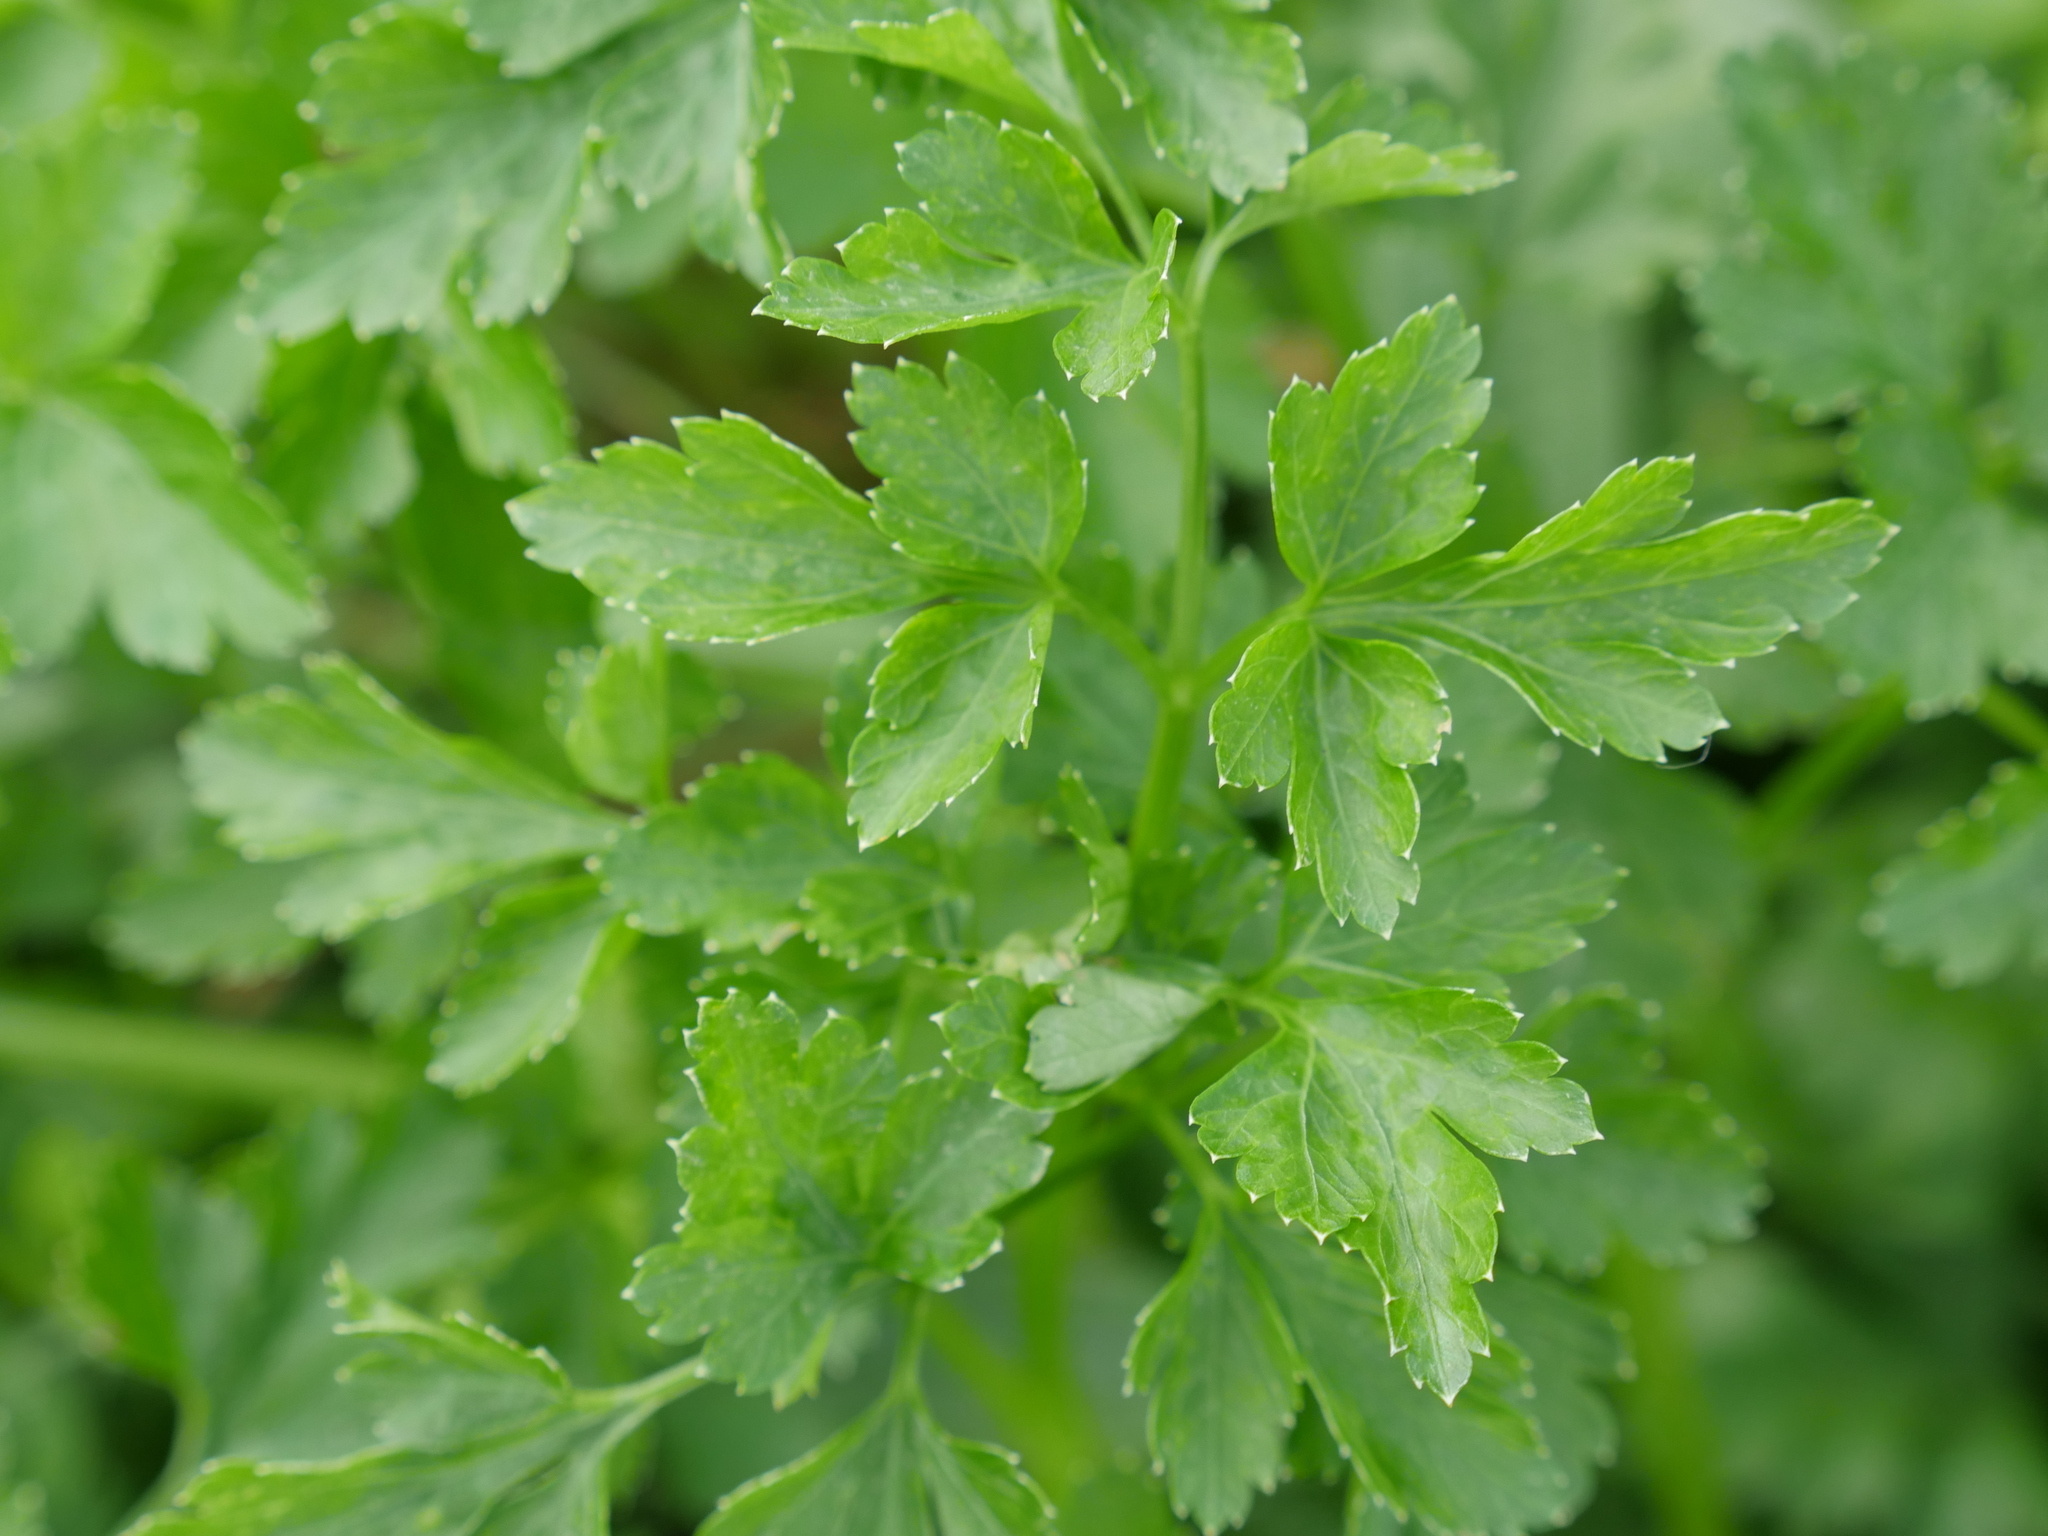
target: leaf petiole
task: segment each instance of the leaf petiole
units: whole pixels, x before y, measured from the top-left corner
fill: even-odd
[[[710,1378],[700,1357],[693,1357],[637,1380],[610,1387],[578,1390],[574,1400],[579,1409],[600,1411],[611,1408],[643,1405],[651,1412],[695,1390]]]
[[[2048,718],[2027,699],[2012,689],[1995,681],[1986,680],[1981,698],[1974,711],[1978,721],[2013,745],[2034,756],[2048,759]]]

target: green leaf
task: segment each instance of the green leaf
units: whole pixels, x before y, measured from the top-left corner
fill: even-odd
[[[1975,708],[1987,675],[2048,677],[2048,611],[2037,599],[2048,579],[2048,524],[2028,511],[1987,498],[1967,421],[1918,409],[1910,402],[1899,409],[1880,407],[1865,413],[1852,469],[1883,515],[1900,525],[1883,561],[1858,585],[1859,602],[1827,627],[1825,640],[1846,680],[1867,688],[1892,677],[1905,684],[1909,704],[1927,711]]]
[[[1294,769],[1289,782],[1288,820],[1295,837],[1297,865],[1314,864],[1326,900],[1341,922],[1354,918],[1384,936],[1393,928],[1401,903],[1415,900],[1420,875],[1407,857],[1419,828],[1419,802],[1405,768],[1435,758],[1439,741],[1451,721],[1442,690],[1425,662],[1403,646],[1323,635],[1303,665],[1294,714]]]
[[[1553,1517],[1583,1508],[1593,1497],[1598,1470],[1612,1464],[1619,1439],[1613,1406],[1599,1384],[1632,1378],[1633,1364],[1615,1312],[1594,1296],[1545,1278],[1503,1272],[1489,1284],[1484,1294],[1487,1313],[1504,1330],[1511,1347],[1528,1359],[1533,1396],[1526,1401],[1554,1468],[1562,1474]]]
[[[871,496],[877,528],[911,558],[932,564],[1044,583],[1055,578],[1080,526],[1085,504],[1085,473],[1066,420],[1041,394],[1012,405],[995,381],[970,361],[951,355],[942,381],[930,371],[908,360],[891,369],[856,366],[847,405],[862,429],[851,440],[863,463],[883,480]]]
[[[1125,99],[1139,109],[1155,149],[1183,172],[1208,182],[1227,199],[1238,202],[1252,189],[1276,190],[1287,182],[1289,161],[1308,147],[1307,127],[1290,104],[1306,85],[1295,35],[1284,26],[1243,14],[1245,8],[1215,0],[1076,0],[1075,9],[1090,44]]]
[[[1980,321],[1996,312],[2034,254],[2033,195],[2020,173],[2024,148],[1996,89],[1960,86],[1952,73],[1901,71],[1900,60],[1882,49],[1824,64],[1808,44],[1787,38],[1755,57],[1731,56],[1724,77],[1745,159],[1744,187],[1755,232],[1708,273],[1694,298],[1718,349],[1750,366],[1794,401],[1834,413],[1896,381],[1917,392],[1947,393],[1960,385]]]
[[[57,120],[91,96],[102,61],[98,39],[88,28],[88,18],[64,16],[45,6],[25,6],[10,12],[0,23],[0,60],[0,128],[14,134]]]
[[[356,1377],[372,1388],[400,1389],[395,1409],[378,1420],[382,1444],[339,1459],[311,1462],[235,1458],[209,1462],[173,1502],[133,1527],[139,1533],[183,1533],[187,1536],[262,1536],[263,1532],[358,1536],[447,1524],[459,1530],[546,1530],[568,1536],[602,1536],[608,1525],[607,1460],[612,1449],[660,1406],[696,1385],[699,1378],[685,1372],[607,1391],[577,1392],[546,1352],[522,1349],[497,1332],[459,1318],[435,1324],[349,1286],[344,1293],[356,1318],[344,1328],[383,1353],[357,1365]]]
[[[348,551],[360,543],[364,531],[387,524],[414,495],[420,475],[403,409],[409,378],[400,365],[400,346],[396,338],[359,341],[341,326],[301,343],[279,349],[263,398],[267,428],[257,445],[258,472],[317,545],[330,551]]]
[[[537,478],[545,465],[570,453],[574,446],[571,417],[555,362],[534,330],[517,326],[477,327],[460,301],[451,299],[420,332],[428,377],[448,408],[465,459],[482,474],[497,478]]]
[[[1238,1158],[1237,1180],[1255,1197],[1272,1196],[1278,1214],[1368,1253],[1386,1286],[1391,1330],[1415,1380],[1449,1399],[1464,1385],[1473,1353],[1485,1354],[1491,1340],[1472,1287],[1491,1270],[1498,1194],[1486,1168],[1464,1143],[1504,1158],[1566,1151],[1597,1136],[1583,1088],[1555,1076],[1561,1059],[1544,1044],[1513,1040],[1515,1014],[1501,1005],[1458,992],[1435,990],[1397,994],[1366,1003],[1308,1002],[1286,1006],[1279,1035],[1196,1099],[1191,1114],[1211,1155]]]
[[[1283,190],[1253,194],[1225,223],[1221,239],[1233,242],[1277,224],[1343,207],[1405,198],[1463,196],[1496,188],[1511,179],[1491,150],[1473,143],[1432,151],[1370,129],[1354,129],[1316,147],[1289,167]]]
[[[1497,826],[1475,821],[1457,764],[1437,771],[1423,800],[1423,821],[1415,858],[1425,874],[1416,903],[1388,939],[1361,925],[1336,925],[1317,885],[1303,873],[1290,878],[1281,912],[1280,960],[1283,970],[1336,996],[1357,997],[1421,987],[1458,987],[1506,1001],[1505,977],[1542,968],[1584,947],[1576,929],[1610,912],[1621,872],[1589,844],[1563,839],[1551,828],[1525,822]]]
[[[1145,264],[1117,290],[1085,308],[1054,339],[1054,356],[1077,386],[1092,397],[1125,396],[1132,385],[1151,371],[1156,344],[1166,333],[1170,308],[1166,283],[1174,254],[1179,218],[1163,209],[1155,219]]]
[[[683,804],[665,807],[630,828],[602,858],[607,891],[628,908],[632,925],[658,935],[700,930],[709,950],[749,944],[772,949],[800,927],[799,899],[813,876],[850,860],[854,850],[842,803],[828,787],[779,756],[762,754],[710,768],[686,789]]]
[[[118,128],[102,123],[54,140],[38,137],[10,141],[0,148],[0,205],[9,208],[12,234],[0,246],[0,358],[19,374],[63,373],[111,358],[141,325],[172,252],[170,244],[192,198],[193,134],[153,116]]]
[[[296,970],[316,946],[282,924],[276,912],[294,872],[290,866],[251,864],[218,845],[195,848],[169,863],[139,868],[123,879],[101,923],[100,939],[117,959],[161,982],[177,984],[212,976],[233,987],[247,985]]]
[[[229,443],[214,424],[157,369],[120,366],[80,379],[24,405],[0,403],[0,479],[11,487],[0,513],[0,613],[29,657],[54,657],[69,648],[95,608],[101,608],[122,648],[141,662],[193,673],[207,669],[220,637],[251,654],[287,653],[323,623],[316,583],[272,500],[243,476]]]
[[[1516,1310],[1547,1325],[1530,1357],[1502,1342],[1453,1406],[1413,1388],[1389,1347],[1380,1282],[1369,1265],[1333,1245],[1320,1246],[1229,1199],[1207,1203],[1184,1268],[1142,1315],[1126,1366],[1134,1389],[1149,1390],[1148,1433],[1177,1504],[1211,1533],[1244,1517],[1255,1488],[1267,1486],[1284,1465],[1286,1432],[1305,1382],[1341,1454],[1371,1499],[1428,1530],[1483,1532],[1504,1536],[1563,1524],[1589,1491],[1593,1460],[1609,1446],[1589,1420],[1583,1376],[1598,1374],[1614,1354],[1611,1327],[1602,1341],[1568,1332],[1587,1320],[1575,1311],[1565,1325],[1538,1311],[1548,1295]],[[1549,1442],[1551,1423],[1568,1432]]]
[[[1041,1008],[1030,1020],[1028,1072],[1041,1086],[1054,1091],[1074,1090],[1112,1081],[1172,1041],[1209,1004],[1218,979],[1204,967],[1186,962],[1151,960],[1134,962],[1127,968],[1091,964],[1078,969],[1058,984],[1058,1003]]]
[[[1443,647],[1483,665],[1510,683],[1553,729],[1589,749],[1608,742],[1627,755],[1661,762],[1666,745],[1691,751],[1724,722],[1711,696],[1695,677],[1697,668],[1766,652],[1797,625],[1817,626],[1850,603],[1849,581],[1870,568],[1891,529],[1858,501],[1830,501],[1799,512],[1745,512],[1662,538],[1684,513],[1691,463],[1666,459],[1616,470],[1591,498],[1542,524],[1508,551],[1452,562],[1370,598],[1331,602],[1321,616],[1332,625],[1360,624],[1414,643]]]
[[[871,722],[853,742],[849,765],[850,812],[865,847],[914,828],[941,805],[949,803],[982,777],[1004,744],[1027,742],[1053,620],[1050,603],[1027,608],[972,602],[929,607],[899,627],[874,675],[868,712]]]
[[[255,1300],[262,1258],[260,1238],[253,1216],[240,1201],[135,1154],[116,1156],[95,1182],[77,1259],[76,1286],[89,1315],[102,1327],[110,1351],[126,1368],[175,1390],[188,1404],[233,1373],[236,1319]]]
[[[1959,986],[1987,982],[2018,961],[2048,969],[2048,768],[2009,762],[1994,767],[1989,785],[1964,809],[1954,810],[1921,834],[1921,850],[1889,865],[1877,881],[1878,898],[1865,919],[1865,930],[1879,937],[1894,962],[1932,962],[1943,985]]]
[[[625,186],[639,208],[661,200],[671,219],[679,214],[695,246],[708,258],[763,284],[787,260],[788,250],[768,213],[755,156],[777,130],[781,109],[792,93],[787,66],[759,35],[749,6],[730,0],[697,0],[663,9],[612,53],[621,66],[597,96],[591,125],[605,140],[598,167],[605,181]]]
[[[931,848],[919,848],[914,854],[895,843],[861,852],[857,861],[823,871],[809,881],[802,898],[805,934],[823,954],[854,968],[909,955],[964,960],[963,925],[955,919],[971,907],[966,894],[951,883]]]
[[[1742,142],[1750,233],[1707,272],[1693,299],[1713,350],[1792,405],[1796,417],[1855,416],[1854,475],[1902,529],[1900,544],[1860,590],[1864,600],[1828,632],[1852,675],[1872,685],[1891,675],[1904,679],[1912,702],[1945,710],[1973,702],[1987,670],[2048,670],[2048,632],[2037,596],[2048,573],[2048,530],[1999,495],[1981,465],[1971,414],[1977,407],[1987,328],[2024,329],[2024,310],[2008,297],[2026,292],[2038,255],[2038,194],[2021,165],[2028,149],[1997,86],[1909,66],[1884,48],[1823,63],[1810,47],[1786,40],[1758,56],[1732,58],[1725,74],[1733,121]]]
[[[889,1536],[1052,1536],[1053,1510],[1012,1454],[998,1447],[954,1438],[938,1428],[916,1391],[895,1386],[876,1405],[803,1458],[748,1483],[726,1497],[701,1529],[708,1536],[793,1536],[797,1533],[887,1532]]]
[[[1472,454],[1461,451],[1489,409],[1490,384],[1470,377],[1481,355],[1478,328],[1467,325],[1455,299],[1411,315],[1392,338],[1350,358],[1330,391],[1297,379],[1272,418],[1270,435],[1276,531],[1286,563],[1314,594],[1356,583],[1415,562],[1441,549],[1466,528],[1478,495]]]
[[[342,1116],[320,1113],[257,1140],[204,1185],[177,1168],[124,1154],[90,1179],[78,1244],[74,1301],[125,1365],[174,1389],[194,1455],[323,1456],[354,1448],[367,1438],[365,1416],[332,1395],[334,1372],[359,1350],[336,1338],[322,1276],[337,1259],[349,1262],[384,1286],[409,1289],[435,1283],[485,1258],[491,1239],[474,1214],[494,1174],[494,1144],[481,1130],[420,1112],[367,1133]]]
[[[1211,726],[1224,779],[1259,785],[1290,777],[1287,807],[1298,867],[1315,866],[1325,898],[1341,923],[1357,919],[1384,937],[1393,929],[1401,902],[1415,900],[1420,875],[1408,857],[1420,825],[1419,801],[1405,768],[1434,758],[1450,719],[1441,688],[1426,664],[1406,647],[1321,634],[1297,619],[1277,626],[1252,644],[1212,711]]]
[[[1048,1093],[1026,1069],[1030,1021],[1047,1003],[1048,988],[1030,986],[1012,977],[990,973],[969,981],[969,997],[936,1017],[947,1041],[946,1057],[960,1074],[988,1084],[997,1097],[1028,1110],[1058,1112],[1087,1097],[1088,1093]]]
[[[469,40],[475,48],[500,55],[501,66],[507,74],[523,77],[547,75],[665,6],[669,0],[469,0],[464,13]]]
[[[1148,370],[1167,317],[1164,284],[1177,218],[1161,211],[1147,262],[1139,262],[1119,238],[1085,169],[1051,138],[963,113],[951,113],[942,128],[921,133],[901,147],[900,173],[920,196],[919,211],[896,210],[857,231],[839,247],[844,264],[800,257],[772,285],[758,312],[847,340],[891,344],[925,332],[1007,321],[1053,310],[1078,309],[1082,312],[1054,341],[1059,361],[1090,395],[1120,394]]]
[[[961,7],[927,0],[759,0],[754,9],[762,29],[787,46],[862,54],[901,67],[928,70],[1014,106],[1079,121],[1082,111],[1061,57],[1057,10],[1045,0],[971,0]]]
[[[1503,1199],[1502,1238],[1509,1252],[1527,1264],[1547,1263],[1571,1274],[1601,1270],[1615,1243],[1625,1242],[1651,1262],[1665,1265],[1697,1261],[1709,1241],[1741,1241],[1753,1232],[1753,1212],[1767,1196],[1757,1170],[1763,1156],[1700,1085],[1677,1082],[1663,1074],[1661,1052],[1637,1005],[1611,993],[1594,993],[1552,1011],[1531,1025],[1527,1034],[1560,1052],[1597,1107],[1603,1140],[1581,1147],[1572,1158],[1494,1164]]]
[[[343,997],[352,1012],[381,1026],[403,1026],[422,1018],[463,962],[475,924],[475,915],[467,901],[451,897],[399,918],[370,925],[353,939]]]
[[[327,144],[339,156],[292,175],[274,216],[282,232],[258,257],[245,280],[258,322],[287,340],[313,335],[345,319],[360,336],[422,327],[439,314],[459,270],[467,267],[476,317],[486,324],[508,324],[549,303],[568,272],[569,230],[590,155],[585,135],[591,86],[573,74],[540,81],[507,80],[490,58],[471,51],[457,30],[423,16],[398,13],[324,52],[313,107]]]
[[[629,1295],[654,1320],[655,1335],[678,1343],[702,1336],[706,1372],[749,1393],[771,1387],[778,1404],[812,1389],[834,1318],[862,1282],[887,1275],[931,1288],[948,1288],[995,1250],[1000,1229],[988,1212],[1037,1181],[1048,1153],[1033,1138],[1048,1119],[992,1098],[985,1086],[944,1071],[905,1078],[853,1019],[834,1014],[805,1040],[796,1016],[775,997],[759,1002],[736,992],[701,1005],[698,1026],[687,1036],[707,1117],[678,1144],[679,1172],[687,1197],[676,1241],[644,1254]]]
[[[1059,793],[1068,828],[1088,859],[1090,908],[1074,935],[1074,948],[1084,955],[1106,951],[1115,945],[1128,923],[1132,888],[1130,851],[1116,841],[1104,813],[1073,766],[1061,769]]]
[[[1284,621],[1263,633],[1248,646],[1231,677],[1230,684],[1211,709],[1210,729],[1222,782],[1267,789],[1286,781],[1294,762],[1295,724],[1304,671],[1317,638],[1310,624]]]
[[[1128,1389],[1147,1394],[1147,1435],[1154,1457],[1163,1467],[1176,1511],[1210,1533],[1242,1523],[1250,1512],[1255,1490],[1272,1491],[1286,1466],[1287,1438],[1299,1406],[1301,1363],[1259,1276],[1259,1259],[1238,1222],[1216,1205],[1205,1205],[1187,1254],[1174,1278],[1140,1313],[1126,1359]]]
[[[225,822],[223,836],[251,860],[307,860],[291,881],[279,912],[294,930],[338,940],[379,919],[402,916],[480,884],[540,864],[594,853],[609,844],[621,823],[480,741],[449,736],[416,720],[353,663],[331,655],[306,663],[311,696],[279,688],[213,707],[184,738],[185,761],[196,804]]]
[[[744,417],[677,421],[681,452],[643,440],[600,452],[594,462],[553,465],[543,486],[511,502],[509,512],[541,565],[571,573],[606,599],[642,616],[672,639],[756,640],[840,619],[898,609],[938,593],[934,581],[895,553],[869,522],[867,503],[837,483],[814,459]]]
[[[770,130],[787,84],[777,60],[756,52],[745,8],[726,0],[703,0],[653,16],[609,45],[539,78],[510,77],[448,24],[419,14],[381,13],[361,35],[323,50],[312,110],[334,157],[293,175],[274,216],[282,232],[258,257],[247,278],[258,323],[288,339],[311,335],[345,319],[360,336],[429,325],[440,315],[446,293],[459,279],[480,324],[505,326],[550,303],[566,277],[581,201],[607,182],[622,183],[639,199],[679,195],[689,200],[693,236],[709,255],[764,277],[780,260],[780,239],[762,222],[751,157]],[[529,61],[541,56],[516,24],[504,28]]]
[[[510,891],[498,896],[484,914],[475,954],[452,982],[434,1035],[435,1055],[426,1075],[434,1082],[465,1096],[494,1087],[527,1061],[539,1060],[575,1026],[591,994],[634,943],[635,935],[617,904],[606,897],[595,878],[579,877]]]
[[[590,789],[613,799],[643,806],[658,806],[669,798],[671,743],[667,714],[666,642],[657,636],[645,635],[637,639],[563,654],[549,705],[570,763]]]

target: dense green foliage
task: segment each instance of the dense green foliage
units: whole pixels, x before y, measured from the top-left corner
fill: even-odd
[[[1993,1],[1660,0],[510,0],[0,0],[0,1536],[603,1536],[1145,1536],[1164,1532],[2008,1536],[2048,1534],[2048,1154],[2048,20]]]

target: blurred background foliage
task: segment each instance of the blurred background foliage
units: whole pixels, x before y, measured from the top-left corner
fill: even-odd
[[[657,1358],[620,1291],[634,1254],[674,1219],[666,1101],[682,981],[705,961],[686,940],[646,941],[564,1048],[493,1095],[457,1104],[381,1069],[424,1057],[423,1030],[394,1030],[386,1056],[352,1054],[364,1014],[403,1019],[410,1000],[345,995],[338,960],[266,923],[275,877],[233,863],[183,796],[173,742],[202,702],[285,676],[286,665],[226,652],[201,676],[142,668],[95,630],[68,661],[16,675],[0,710],[0,1534],[87,1536],[115,1528],[174,1457],[168,1387],[205,1381],[215,1422],[181,1434],[268,1455],[328,1442],[335,1352],[319,1282],[336,1252],[370,1285],[489,1317],[591,1381],[625,1378]],[[2048,1527],[2048,980],[2023,970],[1960,988],[1886,958],[1859,925],[1873,877],[2012,749],[1976,718],[1840,689],[1834,663],[1800,641],[1726,680],[1729,729],[1701,762],[1663,768],[1563,751],[1518,710],[1460,718],[1457,733],[1484,810],[1541,812],[1633,871],[1584,952],[1521,988],[1524,1007],[1582,983],[1619,983],[1656,1006],[1675,1066],[1706,1083],[1766,1150],[1772,1197],[1753,1242],[1704,1255],[1676,1280],[1623,1264],[1600,1283],[1631,1316],[1640,1384],[1621,1388],[1622,1458],[1574,1530],[2025,1536]],[[1213,420],[1230,487],[1225,534],[1257,573],[1277,568],[1264,501],[1265,414],[1294,375],[1320,379],[1418,307],[1454,291],[1483,326],[1497,404],[1482,441],[1483,521],[1468,547],[1498,548],[1635,456],[1697,454],[1701,516],[1863,490],[1855,420],[1775,394],[1756,353],[1705,340],[1703,277],[1739,254],[1756,218],[1724,80],[1726,61],[1787,33],[1931,77],[1963,71],[2009,91],[2034,178],[2048,170],[2048,5],[2022,0],[1278,0],[1320,91],[1363,74],[1417,142],[1486,141],[1518,175],[1502,192],[1329,215],[1249,244],[1214,296]],[[170,112],[197,136],[192,199],[131,358],[162,364],[243,440],[320,549],[335,644],[428,715],[566,774],[547,706],[562,653],[597,634],[587,593],[528,562],[501,509],[552,450],[669,433],[670,417],[731,409],[753,415],[859,485],[841,393],[858,350],[753,317],[749,282],[689,254],[661,209],[592,208],[568,292],[533,324],[571,413],[495,453],[436,382],[437,353],[399,337],[372,409],[390,452],[331,524],[291,461],[294,357],[236,325],[238,287],[282,175],[319,152],[297,109],[317,46],[345,32],[352,0],[79,0],[0,5],[0,137],[86,114]],[[1132,1162],[1043,1203],[976,1284],[934,1342],[982,1396],[951,1395],[949,1416],[1092,1488],[1069,1531],[1140,1532],[1153,1504],[1116,1502],[1142,1466],[1141,1409],[1119,1394],[1128,1323],[1166,1273],[1150,1215],[1161,1168]],[[796,251],[820,251],[900,194],[890,148],[941,107],[927,87],[810,54],[763,172],[772,211]],[[873,1386],[829,1370],[827,1390],[784,1411],[706,1391],[667,1410],[620,1460],[619,1530],[686,1532],[722,1491],[819,1440]],[[1031,323],[955,339],[1014,392],[1043,388],[1070,415],[1091,466],[1090,539],[1156,570],[1172,535],[1174,381],[1167,366],[1122,402],[1090,403],[1055,372]],[[674,673],[680,778],[752,747],[819,762],[816,715],[861,626],[743,649],[704,649]],[[204,1358],[169,1358],[95,1301],[173,1208],[208,1239],[170,1298]],[[1046,716],[1104,759],[1087,773],[1107,802],[1119,791],[1113,702],[1049,683]],[[1304,1447],[1301,1476],[1253,1517],[1259,1533],[1336,1531],[1339,1517]],[[336,1046],[296,1079],[263,1075],[260,1043],[279,1034]],[[121,1020],[162,1016],[162,1061],[122,1053]],[[2041,518],[2038,469],[2009,475],[2019,516]]]

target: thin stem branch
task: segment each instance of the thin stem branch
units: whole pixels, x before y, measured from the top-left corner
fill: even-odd
[[[1127,241],[1141,259],[1149,254],[1150,247],[1151,221],[1143,205],[1125,180],[1104,148],[1092,120],[1069,124],[1073,145],[1088,170],[1106,192],[1124,228]]]
[[[1073,1144],[1055,1159],[1039,1182],[995,1211],[998,1219],[1006,1225],[1023,1213],[1087,1175],[1122,1152],[1145,1131],[1144,1123],[1136,1117],[1126,1115],[1107,1121]]]
[[[1872,693],[1833,729],[1813,743],[1768,782],[1758,800],[1750,840],[1758,857],[1771,864],[1784,864],[1786,852],[1795,846],[1826,807],[1864,770],[1906,723],[1902,692],[1893,684]]]
[[[2033,756],[2048,758],[2048,718],[2022,695],[1997,682],[1987,682],[1981,699],[1974,712],[1978,721],[2013,745]]]
[[[645,1377],[615,1386],[582,1390],[575,1395],[580,1404],[597,1408],[630,1405],[648,1405],[651,1410],[681,1397],[705,1384],[708,1379],[702,1359],[692,1357]]]
[[[1055,600],[1060,608],[1088,625],[1113,644],[1140,672],[1157,692],[1165,686],[1165,675],[1159,659],[1132,626],[1114,614],[1103,609],[1063,582],[1056,581],[1054,587]]]
[[[1206,1202],[1214,1204],[1230,1204],[1236,1197],[1187,1128],[1177,1121],[1173,1113],[1155,1101],[1146,1100],[1142,1106],[1142,1113],[1158,1139],[1173,1157],[1182,1172]]]
[[[166,1094],[268,1107],[291,1103],[324,1102],[371,1109],[401,1093],[407,1073],[365,1041],[246,1028],[0,995],[0,1067],[46,1075],[109,1082]]]
[[[1099,129],[1085,101],[1076,93],[1074,100],[1075,116],[1071,118],[1055,113],[1054,118],[1093,177],[1106,190],[1134,250],[1142,257],[1148,251],[1151,221],[1141,201],[1135,195],[1101,141]],[[1080,30],[1068,6],[1056,0],[1054,9],[1056,31],[1069,43]]]
[[[175,1427],[173,1441],[162,1468],[122,1522],[124,1530],[149,1513],[167,1507],[204,1461],[212,1421],[211,1400],[204,1388],[189,1379],[175,1390]]]

